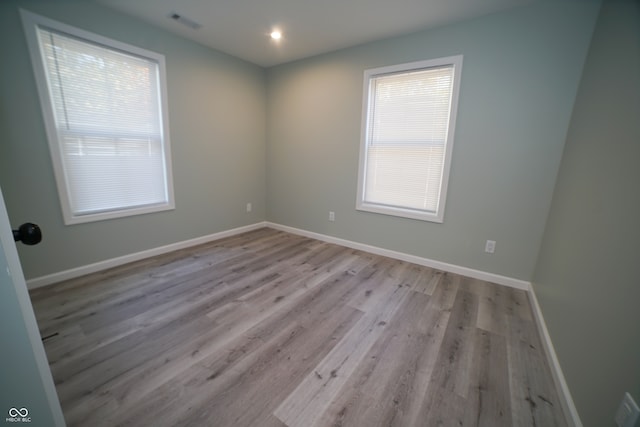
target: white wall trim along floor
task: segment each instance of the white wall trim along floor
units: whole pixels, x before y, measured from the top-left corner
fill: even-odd
[[[551,365],[552,374],[562,402],[564,411],[573,427],[582,427],[582,423],[575,406],[565,379],[532,285],[529,282],[492,273],[421,257],[322,234],[265,221],[192,239],[126,255],[31,279],[27,281],[28,288],[33,289],[66,280],[151,257],[213,241],[264,227],[267,227],[375,254],[470,277],[477,279],[527,291],[534,315],[537,322],[546,354]]]
[[[74,268],[27,280],[27,288],[33,289],[104,270],[159,255],[209,242],[250,231],[267,226],[265,222],[257,223],[220,232],[159,247],[105,260],[90,264]]]

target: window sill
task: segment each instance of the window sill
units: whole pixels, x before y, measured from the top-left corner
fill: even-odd
[[[69,212],[64,212],[64,219],[65,225],[70,225],[93,222],[118,218],[127,217],[171,210],[175,210],[175,204],[171,202],[157,205],[153,205],[105,212],[92,213],[81,215],[74,215]]]
[[[438,212],[430,212],[404,208],[387,206],[363,202],[359,202],[356,207],[356,210],[392,216],[436,223],[443,223],[443,214],[442,209]]]

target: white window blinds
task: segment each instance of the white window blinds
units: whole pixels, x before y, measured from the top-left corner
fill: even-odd
[[[364,169],[360,178],[362,182],[359,208],[373,207],[390,213],[394,210],[402,216],[423,215],[427,218],[441,214],[441,205],[451,119],[455,77],[455,64],[450,63],[431,67],[392,72],[372,73],[368,79],[368,99],[364,135],[364,160]]]
[[[165,134],[162,94],[164,72],[159,55],[96,36],[97,42],[78,35],[68,25],[63,31],[35,22],[34,36],[30,43],[37,44],[40,67],[36,66],[36,76],[47,83],[39,82],[41,92],[45,86],[46,96],[40,98],[51,106],[44,109],[56,175],[66,223],[73,223],[149,212],[173,208],[168,141]],[[27,20],[40,20],[37,15],[25,14]],[[54,26],[59,23],[41,18]]]

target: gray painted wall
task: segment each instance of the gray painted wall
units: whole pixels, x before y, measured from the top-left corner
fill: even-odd
[[[26,250],[21,247],[20,254],[26,278],[32,278],[261,221],[266,216],[265,133],[265,71],[261,68],[178,37],[90,2],[64,0],[50,1],[23,0],[0,2],[0,57],[3,58],[0,83],[0,180],[11,220],[16,225],[28,220],[39,224],[45,232],[42,244]],[[164,54],[166,58],[168,82],[168,98],[176,209],[172,211],[79,225],[65,226],[63,222],[36,88],[18,8],[23,8],[89,31]],[[253,213],[245,214],[246,202],[253,202]]]
[[[273,222],[519,279],[531,280],[580,76],[600,2],[547,2],[454,25],[340,51],[268,69],[267,218]],[[447,204],[443,224],[439,224],[355,211],[361,121],[363,73],[365,69],[458,54],[464,55],[458,113]],[[490,255],[483,252],[486,239],[497,240],[496,254]],[[336,212],[336,222],[328,222],[329,210]]]
[[[640,403],[640,227],[639,223],[640,213],[640,4],[630,1],[615,1],[604,4],[594,35],[578,93],[550,213],[534,278],[534,288],[565,376],[584,425],[588,427],[614,426],[613,417],[625,391],[634,392],[636,401]]]
[[[604,7],[571,122],[570,117],[600,2],[548,2],[455,25],[340,51],[269,69],[263,69],[180,38],[91,3],[77,1],[11,0],[0,3],[0,56],[3,60],[0,83],[0,181],[13,223],[36,221],[46,230],[44,243],[20,252],[26,276],[31,278],[264,220],[357,241],[524,280],[535,278],[535,288],[564,370],[585,425],[607,425],[624,390],[630,389],[640,401],[638,333],[630,328],[638,323],[638,229],[635,219],[640,205],[638,184],[639,59],[638,7],[622,3]],[[163,53],[167,60],[170,119],[176,204],[174,211],[73,226],[63,226],[35,84],[17,6],[108,37]],[[364,69],[455,54],[465,55],[448,202],[444,225],[354,211]],[[544,229],[569,122],[571,128],[548,224]],[[496,254],[486,256],[482,251],[486,239],[498,240]],[[603,173],[594,172],[593,165],[604,156]],[[327,222],[328,210],[336,211],[336,223]],[[615,83],[615,92],[604,91],[605,81]],[[253,202],[254,213],[244,214],[245,203]],[[533,276],[536,258],[542,241],[541,255]],[[614,66],[631,61],[629,69]]]

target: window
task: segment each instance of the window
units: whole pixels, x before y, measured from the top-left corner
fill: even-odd
[[[39,91],[59,195],[66,225],[165,210],[174,208],[167,113],[164,56],[98,36],[25,11],[21,11]]]
[[[436,222],[443,222],[443,217],[454,130],[462,60],[462,55],[446,58],[367,70],[365,72],[362,133],[359,168],[357,209],[366,211]]]

